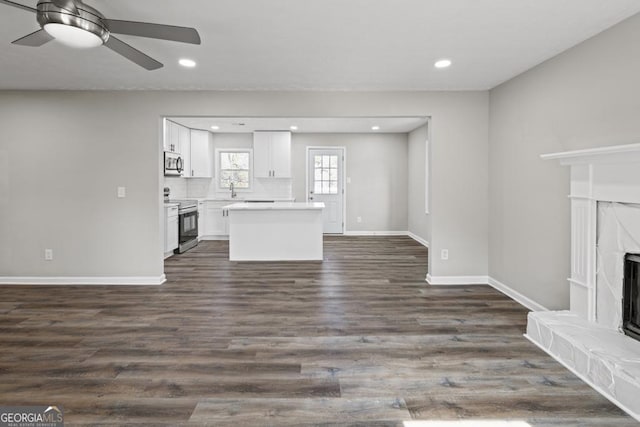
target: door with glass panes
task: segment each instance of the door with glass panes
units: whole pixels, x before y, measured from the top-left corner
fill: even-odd
[[[344,202],[344,185],[343,181],[344,151],[342,148],[310,148],[308,151],[308,191],[307,200],[310,202],[322,202],[326,205],[323,214],[323,232],[329,234],[340,234],[344,232],[343,212]]]

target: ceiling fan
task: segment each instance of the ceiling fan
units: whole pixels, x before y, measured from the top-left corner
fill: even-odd
[[[80,0],[39,0],[35,9],[9,0],[0,0],[0,4],[12,6],[31,12],[35,12],[41,29],[16,40],[11,43],[18,45],[37,47],[55,39],[66,45],[79,48],[89,48],[103,45],[133,62],[148,70],[154,70],[160,68],[164,65],[112,35],[113,34],[122,34],[194,44],[200,44],[200,36],[194,28],[183,27],[141,22],[107,19],[98,10],[85,4]]]

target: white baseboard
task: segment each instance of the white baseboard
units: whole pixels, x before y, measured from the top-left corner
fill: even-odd
[[[227,235],[205,235],[207,236],[202,236],[199,240],[199,241],[203,241],[222,240],[229,240],[229,236]]]
[[[343,234],[346,236],[407,236],[409,232],[405,231],[345,231]]]
[[[508,296],[522,305],[533,311],[549,311],[545,307],[534,301],[510,287],[491,277],[488,277],[488,284],[497,290],[504,294]]]
[[[428,273],[425,280],[431,285],[478,285],[482,284],[490,286],[519,303],[532,311],[549,311],[545,307],[506,285],[489,276],[432,276]]]
[[[160,285],[166,282],[166,277],[163,273],[161,276],[146,276],[124,277],[16,277],[0,277],[0,285]]]
[[[488,284],[488,276],[433,276],[427,273],[426,280],[430,285],[484,285]]]
[[[407,232],[407,236],[411,237],[414,240],[426,247],[429,248],[429,242],[422,238],[411,232]]]

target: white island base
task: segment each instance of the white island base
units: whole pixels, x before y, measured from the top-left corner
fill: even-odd
[[[321,261],[323,257],[323,203],[237,203],[226,207],[229,217],[229,257],[231,261],[272,261],[295,260],[316,260]]]

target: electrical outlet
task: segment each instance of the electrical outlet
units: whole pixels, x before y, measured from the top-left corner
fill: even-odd
[[[347,177],[346,180],[347,184],[351,184],[351,177]]]
[[[362,217],[358,216],[357,219],[357,223],[362,223]]]
[[[53,260],[53,250],[51,249],[45,249],[44,252],[44,257],[46,261],[50,261]]]
[[[117,187],[117,197],[120,198],[125,198],[126,196],[126,187]]]
[[[442,249],[441,252],[441,259],[444,260],[448,260],[449,256],[449,254],[448,249]]]

